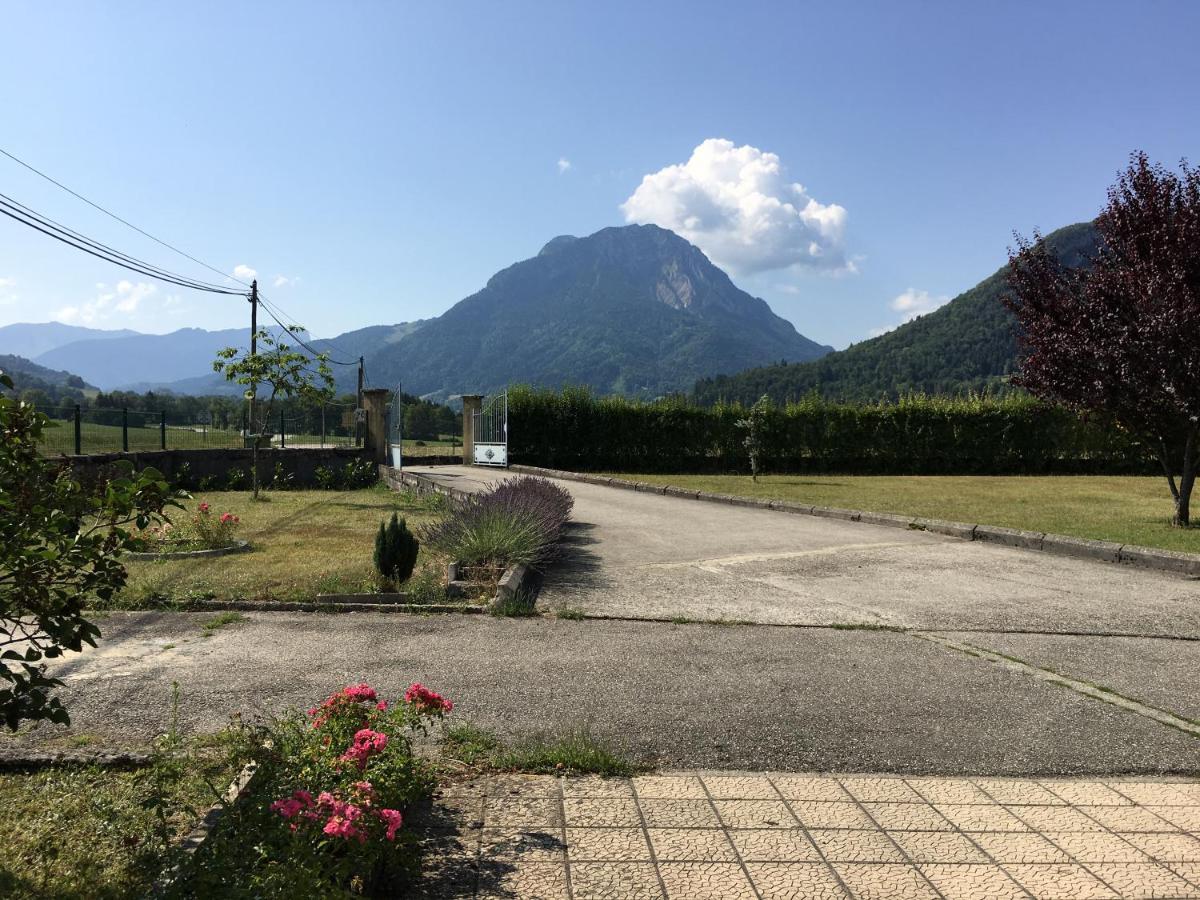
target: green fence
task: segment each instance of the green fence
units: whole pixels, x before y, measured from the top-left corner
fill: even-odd
[[[1145,448],[1127,434],[1097,421],[1086,421],[1068,411],[1024,396],[948,398],[915,396],[892,403],[853,405],[826,402],[814,396],[801,402],[770,408],[765,429],[764,465],[768,471],[900,474],[1155,473],[1157,464]],[[567,389],[560,392],[510,389],[509,450],[513,462],[576,470],[642,472],[748,472],[745,430],[737,424],[748,412],[741,404],[701,407],[680,398],[647,403],[615,398],[596,398],[584,389]]]
[[[213,417],[201,416],[199,421],[185,421],[162,412],[113,408],[85,408],[67,406],[39,409],[50,419],[50,426],[45,430],[41,448],[47,456],[178,449],[237,448],[246,446],[246,428],[244,416],[240,423],[219,422]],[[273,446],[343,447],[355,445],[358,440],[352,405],[327,404],[325,408],[287,411],[273,416],[268,428]]]

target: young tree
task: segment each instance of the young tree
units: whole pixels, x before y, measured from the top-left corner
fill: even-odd
[[[750,409],[747,417],[736,422],[737,427],[745,432],[743,443],[748,452],[752,476],[752,480],[756,483],[762,464],[766,441],[767,419],[773,405],[768,395],[764,394]]]
[[[70,470],[44,458],[37,447],[50,420],[27,404],[0,393],[0,721],[11,730],[24,720],[46,720],[69,724],[68,712],[53,692],[62,682],[47,676],[44,660],[61,656],[67,650],[80,651],[85,643],[94,646],[100,630],[84,617],[84,603],[92,598],[107,602],[125,583],[127,573],[118,556],[131,547],[134,536],[125,526],[135,522],[141,528],[161,518],[165,506],[179,506],[162,475],[149,467],[135,474],[131,463],[118,463],[113,477],[89,489],[71,477]],[[0,387],[12,391],[13,381],[0,371]]]
[[[260,488],[258,458],[260,435],[268,435],[276,398],[294,398],[313,403],[329,402],[333,395],[333,382],[327,354],[319,354],[314,358],[293,348],[263,328],[256,334],[257,352],[253,354],[230,347],[220,350],[213,364],[214,371],[224,374],[227,380],[248,386],[247,395],[253,415],[249,423],[252,442],[252,482],[254,499],[258,500]],[[297,326],[289,330],[292,334],[303,333],[305,329]],[[264,388],[266,392],[266,402],[257,402]]]
[[[1017,382],[1035,394],[1080,411],[1103,415],[1148,443],[1160,461],[1174,500],[1174,524],[1187,527],[1200,450],[1200,179],[1200,172],[1182,162],[1180,174],[1149,163],[1145,153],[1134,153],[1129,166],[1108,191],[1108,203],[1095,222],[1101,241],[1097,255],[1086,268],[1066,269],[1055,261],[1036,232],[1032,242],[1018,237],[1016,250],[1010,254],[1009,281],[1011,293],[1004,301],[1017,317],[1024,356]]]

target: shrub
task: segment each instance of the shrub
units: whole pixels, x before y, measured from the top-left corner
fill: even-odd
[[[217,489],[218,479],[215,475],[205,475],[199,479],[197,487],[200,492],[210,492]]]
[[[451,510],[447,517],[426,529],[422,538],[432,548],[468,565],[501,568],[517,564],[541,567],[553,557],[556,544],[570,516],[573,500],[567,491],[543,478],[521,477],[505,480],[489,492],[469,498]]]
[[[207,502],[200,502],[196,514],[192,519],[191,526],[197,541],[209,549],[221,549],[233,544],[235,531],[240,524],[240,518],[229,511],[216,516]]]
[[[399,584],[409,579],[412,574],[419,551],[419,543],[407,527],[406,521],[393,512],[390,521],[385,525],[382,521],[376,537],[373,560],[376,569],[383,578],[392,583]]]
[[[348,462],[343,468],[341,474],[341,488],[346,489],[356,489],[368,487],[376,483],[378,479],[378,471],[376,465],[369,460],[361,459]]]
[[[426,765],[413,754],[412,739],[453,709],[453,704],[420,684],[411,684],[401,700],[388,704],[367,683],[345,687],[302,715],[288,715],[262,734],[254,755],[260,768],[250,795],[232,810],[194,859],[192,867],[170,895],[193,897],[319,897],[357,895],[381,897],[403,895],[401,882],[412,855],[411,841],[402,829],[405,815],[431,792],[434,780]]]
[[[226,476],[226,486],[228,490],[233,491],[245,490],[250,480],[249,474],[245,469],[234,467],[229,470]]]
[[[276,461],[273,469],[273,473],[269,488],[273,490],[286,490],[291,489],[294,485],[294,473],[287,472],[281,461]]]
[[[317,467],[314,472],[314,479],[318,487],[323,490],[332,490],[335,486],[335,475],[332,469],[323,465]]]

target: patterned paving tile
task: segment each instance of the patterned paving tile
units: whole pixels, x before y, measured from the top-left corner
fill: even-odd
[[[648,799],[640,801],[641,810],[648,828],[676,828],[683,827],[712,828],[721,827],[716,813],[709,801],[696,799]]]
[[[688,776],[639,776],[632,779],[633,786],[639,798],[650,799],[706,799],[706,794],[699,778]]]
[[[908,778],[906,782],[926,800],[933,803],[971,804],[976,803],[989,804],[995,802],[991,797],[970,781],[966,779],[916,779]]]
[[[915,863],[951,863],[956,864],[987,863],[988,859],[981,850],[966,837],[958,833],[921,831],[891,831],[890,836]]]
[[[481,831],[480,853],[483,857],[496,859],[550,862],[562,862],[565,847],[561,831],[557,828],[549,829],[486,828]]]
[[[1145,806],[1195,806],[1200,798],[1173,784],[1138,781],[1129,782],[1109,782],[1108,786],[1138,804]]]
[[[1084,806],[1130,806],[1132,801],[1103,784],[1098,782],[1056,780],[1040,782],[1043,786],[1071,805]]]
[[[1200,898],[1200,889],[1163,866],[1146,863],[1105,863],[1088,865],[1089,870],[1113,888],[1124,898],[1136,898],[1140,900],[1165,898]]]
[[[986,864],[922,864],[917,867],[947,900],[1028,900],[1028,894],[998,866]]]
[[[800,828],[789,829],[735,829],[728,832],[731,841],[743,860],[747,862],[812,862],[819,861],[820,857],[813,844]]]
[[[1124,836],[1126,840],[1155,860],[1161,862],[1200,863],[1200,841],[1190,835],[1178,833],[1176,834],[1129,834]]]
[[[1071,807],[1063,806],[1019,805],[1010,805],[1005,808],[1024,822],[1032,829],[1038,831],[1102,831],[1103,826],[1079,810]]]
[[[1174,825],[1142,807],[1112,807],[1101,806],[1086,808],[1086,814],[1099,822],[1110,830],[1117,832],[1175,832],[1180,830]]]
[[[889,802],[922,802],[922,798],[901,778],[846,777],[841,779],[842,784],[850,794],[860,801]]]
[[[790,808],[802,825],[811,828],[870,828],[875,827],[856,802],[803,801],[789,801]]]
[[[1043,835],[1078,861],[1086,864],[1103,862],[1122,863],[1150,862],[1150,858],[1139,849],[1120,837],[1106,832],[1047,832]]]
[[[562,786],[563,796],[567,798],[631,798],[633,794],[632,786],[629,780],[622,778],[612,778],[589,776],[563,779]]]
[[[1067,863],[1071,861],[1068,855],[1044,837],[1033,833],[1013,833],[989,832],[972,834],[971,839],[995,861],[1002,864],[1015,863]]]
[[[637,804],[632,798],[570,798],[562,800],[567,827],[640,827],[641,819]]]
[[[562,814],[559,800],[536,798],[491,797],[487,800],[485,812],[487,824],[499,827],[553,827],[562,825]]]
[[[671,829],[649,828],[649,839],[658,861],[686,862],[693,861],[736,862],[736,857],[733,846],[724,830],[715,828],[711,829]],[[771,857],[773,858],[806,858],[808,857]],[[740,832],[729,832],[730,837]]]
[[[961,831],[1025,831],[1029,829],[1022,821],[1000,806],[969,805],[961,804],[937,804],[936,809]]]
[[[761,776],[754,777],[740,776],[704,776],[702,780],[712,798],[717,799],[766,800],[778,800],[779,796],[768,778]]]
[[[810,801],[850,801],[850,796],[835,779],[826,777],[795,776],[789,775],[773,775],[772,780],[779,793],[787,800]]]
[[[537,775],[510,774],[497,776],[489,780],[487,787],[487,795],[495,797],[509,796],[514,797],[547,798],[557,798],[560,794],[560,779]]]
[[[485,867],[481,869],[478,896],[481,900],[488,900],[519,897],[523,900],[569,900],[566,881],[566,871],[562,864],[539,862],[527,862],[519,865],[492,869]]]
[[[649,845],[644,831],[640,828],[567,828],[566,835],[568,857],[572,863],[579,861],[625,861],[648,862],[652,861]]]
[[[902,854],[883,832],[878,831],[828,830],[811,830],[810,837],[829,862],[894,863],[904,862]]]
[[[1004,866],[1009,874],[1039,900],[1106,900],[1119,896],[1081,866],[1069,864],[1015,864]]]
[[[850,895],[846,893],[829,867],[818,863],[756,863],[748,862],[746,867],[753,882],[763,900],[850,900]]]
[[[943,831],[953,830],[954,826],[933,807],[923,803],[884,803],[866,802],[861,805],[868,814],[883,829]]]
[[[571,865],[571,884],[573,897],[577,900],[660,900],[664,896],[653,863],[630,863],[592,862]]]
[[[786,803],[780,800],[713,800],[714,805],[724,825],[733,828],[792,827],[798,823]]]
[[[938,900],[937,892],[917,868],[907,865],[866,865],[838,863],[833,867],[858,900]]]
[[[1200,832],[1200,806],[1148,805],[1143,808],[1182,830],[1190,832]]]
[[[1010,804],[1066,805],[1066,801],[1036,782],[1024,780],[1008,779],[974,779],[974,783],[999,803]]]
[[[659,870],[668,898],[683,900],[757,900],[754,890],[744,870],[739,864],[710,862],[667,862],[659,864]]]

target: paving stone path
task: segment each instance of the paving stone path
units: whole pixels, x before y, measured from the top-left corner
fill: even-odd
[[[916,778],[721,772],[673,774],[617,779],[506,775],[448,785],[430,808],[412,817],[425,851],[423,879],[415,897],[544,900],[675,898],[685,900],[795,900],[915,898],[966,900],[1200,897],[1200,783],[1185,781]]]

